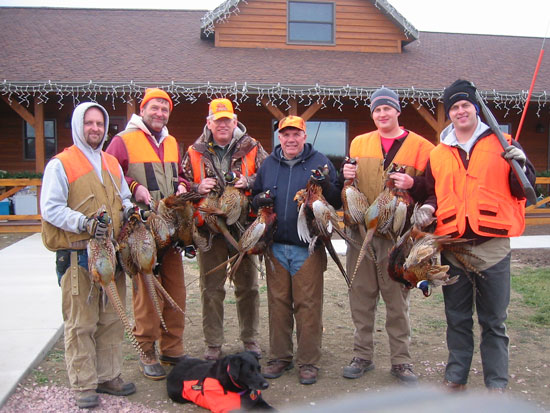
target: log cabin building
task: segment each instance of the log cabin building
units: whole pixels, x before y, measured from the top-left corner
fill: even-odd
[[[0,74],[1,170],[42,172],[48,159],[72,143],[70,124],[71,113],[78,102],[94,100],[106,107],[111,117],[110,135],[123,129],[132,113],[137,113],[142,93],[146,87],[162,87],[172,96],[175,105],[167,127],[185,149],[201,134],[211,98],[226,96],[234,102],[239,118],[269,152],[276,142],[275,122],[287,114],[298,114],[308,120],[308,139],[337,162],[346,154],[353,136],[374,129],[368,105],[370,94],[382,85],[395,89],[402,99],[401,125],[437,143],[439,132],[447,125],[441,99],[444,88],[459,77],[474,81],[505,131],[516,134],[542,42],[542,38],[425,32],[419,32],[386,0],[227,0],[213,11],[32,8],[0,7]],[[538,170],[550,169],[550,64],[548,56],[543,60],[519,140]]]

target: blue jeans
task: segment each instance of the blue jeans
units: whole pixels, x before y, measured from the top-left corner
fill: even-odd
[[[279,262],[292,276],[296,274],[309,256],[308,248],[290,244],[272,243],[272,251],[274,256]]]
[[[61,286],[61,280],[70,265],[70,255],[72,250],[67,249],[56,251],[56,270],[58,282],[58,285]],[[78,251],[77,255],[78,259],[78,265],[88,270],[88,262],[87,249],[79,250]]]

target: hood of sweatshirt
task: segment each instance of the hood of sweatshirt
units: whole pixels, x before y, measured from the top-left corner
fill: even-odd
[[[72,136],[74,145],[80,149],[93,166],[96,173],[99,177],[102,181],[101,168],[101,159],[102,149],[108,135],[109,121],[109,116],[106,110],[99,104],[92,102],[86,102],[78,105],[73,112],[71,126],[72,124]],[[105,126],[105,130],[103,139],[96,149],[92,148],[86,141],[84,134],[84,117],[87,110],[94,107],[97,108],[104,114]]]
[[[456,135],[454,126],[452,123],[443,130],[440,135],[440,142],[445,145],[450,146],[459,146],[464,148],[468,152],[474,144],[489,128],[489,126],[482,122],[479,116],[477,116],[477,126],[472,136],[469,141],[465,144],[459,144]]]

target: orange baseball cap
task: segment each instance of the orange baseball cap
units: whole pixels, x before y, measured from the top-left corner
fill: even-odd
[[[163,90],[156,88],[147,88],[144,95],[143,100],[142,99],[140,106],[140,110],[141,108],[142,110],[146,103],[152,99],[164,99],[168,101],[170,105],[170,110],[174,109],[173,108],[173,104],[171,99],[167,92]]]
[[[230,100],[225,98],[220,98],[212,100],[209,106],[209,116],[212,116],[212,119],[216,120],[223,117],[227,118],[234,119],[234,113],[233,106]]]
[[[306,132],[306,124],[304,120],[300,117],[298,116],[292,116],[292,115],[284,118],[280,120],[278,127],[279,131],[281,131],[285,128],[290,127],[296,128]]]

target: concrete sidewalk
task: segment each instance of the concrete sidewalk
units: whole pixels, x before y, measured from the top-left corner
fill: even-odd
[[[34,234],[0,251],[0,260],[2,267],[0,274],[0,289],[2,296],[0,303],[0,406],[2,406],[22,378],[33,368],[40,363],[45,355],[62,334],[61,295],[55,272],[55,254],[44,247],[41,240],[41,234]],[[512,248],[550,248],[550,236],[526,236],[512,239]],[[344,240],[334,240],[333,242],[339,254],[345,254],[346,246]]]
[[[30,236],[0,251],[0,289],[2,296],[0,303],[0,407],[27,372],[41,362],[44,356],[62,334],[61,291],[57,283],[55,272],[55,254],[49,251],[43,246],[40,233]]]

